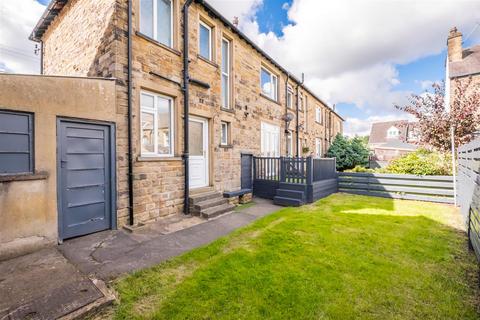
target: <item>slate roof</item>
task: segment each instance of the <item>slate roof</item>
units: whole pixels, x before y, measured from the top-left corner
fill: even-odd
[[[418,146],[413,144],[401,141],[397,139],[391,139],[385,143],[382,143],[374,146],[374,149],[393,149],[406,150],[410,150],[414,151],[414,150],[418,149]]]
[[[242,39],[245,41],[270,62],[283,72],[290,75],[290,79],[299,84],[301,83],[301,81],[284,68],[257,45],[235,26],[226,18],[222,15],[213,7],[204,0],[195,0],[195,2],[201,5],[211,14],[220,20],[223,24],[227,26]],[[30,40],[39,42],[50,25],[55,18],[60,12],[69,0],[51,0],[45,11],[33,30],[29,38]],[[304,85],[301,85],[304,89],[318,100],[322,102],[329,110],[331,112],[337,116],[343,121],[345,121],[345,119],[329,106],[310,89]]]
[[[449,77],[452,78],[466,76],[480,73],[480,45],[475,45],[475,46],[463,50],[463,59],[459,61],[449,62],[448,67],[449,65]]]

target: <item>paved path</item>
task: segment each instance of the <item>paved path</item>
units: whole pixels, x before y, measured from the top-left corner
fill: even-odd
[[[112,298],[100,281],[91,282],[90,277],[106,281],[112,280],[122,274],[158,264],[168,259],[200,246],[205,245],[232,231],[281,208],[264,199],[255,199],[255,205],[224,216],[169,234],[161,234],[154,224],[132,233],[122,230],[106,231],[66,241],[60,246],[44,249],[31,254],[0,262],[0,320],[9,319],[55,319],[64,315],[81,315],[83,311],[110,302]]]
[[[281,207],[273,205],[271,201],[255,198],[255,205],[195,226],[169,234],[159,234],[155,228],[147,228],[131,233],[125,230],[107,231],[66,241],[58,247],[65,257],[83,273],[105,281],[111,280],[122,274],[155,265],[173,257],[200,246],[205,245],[227,234],[240,227],[244,226],[257,219],[280,209]]]

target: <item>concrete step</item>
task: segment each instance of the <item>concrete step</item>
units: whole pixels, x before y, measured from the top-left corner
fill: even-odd
[[[196,214],[194,213],[199,213],[204,210],[213,207],[227,203],[228,203],[228,199],[221,197],[215,197],[215,198],[199,202],[191,206],[191,213]]]
[[[216,198],[223,198],[222,194],[218,192],[214,191],[209,191],[202,193],[194,194],[189,197],[190,203],[190,205],[194,206],[195,205],[201,202],[209,200]]]
[[[300,200],[305,201],[305,193],[302,191],[291,190],[283,189],[277,189],[276,193],[276,197],[277,196],[288,198],[291,198]]]
[[[279,189],[291,190],[300,191],[304,191],[306,190],[306,186],[302,184],[298,184],[286,183],[282,182],[280,183],[279,184]]]
[[[234,207],[235,206],[228,203],[227,203],[220,205],[206,209],[201,211],[201,217],[205,218],[206,219],[210,219],[225,213],[232,211]]]
[[[278,205],[285,206],[297,207],[302,205],[305,203],[301,200],[292,198],[277,196],[275,196],[274,199],[274,204]]]

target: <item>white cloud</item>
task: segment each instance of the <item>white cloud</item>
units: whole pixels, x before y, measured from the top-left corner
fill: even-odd
[[[456,26],[467,35],[477,21],[480,10],[480,1],[458,0],[343,0],[329,1],[307,0],[294,0],[288,11],[288,16],[292,23],[283,28],[283,36],[279,37],[272,33],[260,33],[258,23],[253,19],[245,21],[241,26],[242,30],[263,49],[299,76],[301,72],[305,72],[307,84],[319,95],[331,104],[341,102],[357,104],[363,114],[356,119],[377,116],[405,119],[406,115],[398,112],[392,105],[405,103],[410,92],[396,90],[399,83],[396,65],[409,63],[425,56],[441,53],[446,47],[446,40],[450,27]],[[351,128],[360,128],[351,121]],[[471,39],[480,38],[477,34]]]
[[[239,27],[242,28],[246,23],[251,23],[257,9],[263,4],[263,0],[206,0],[210,4],[225,16],[229,21],[233,21],[234,16],[239,18]]]
[[[28,40],[28,37],[46,7],[33,0],[2,0],[0,3],[0,69],[7,72],[26,73],[38,73],[40,69],[40,58],[34,54],[35,43]]]

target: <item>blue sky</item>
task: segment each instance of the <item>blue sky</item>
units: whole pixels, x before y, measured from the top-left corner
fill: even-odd
[[[372,122],[406,118],[406,116],[394,108],[394,104],[405,104],[410,93],[421,93],[434,82],[443,79],[446,53],[446,40],[451,27],[456,26],[464,35],[468,35],[480,19],[480,1],[462,0],[436,0],[434,6],[430,0],[221,0],[206,0],[230,20],[235,16],[240,18],[240,29],[263,49],[299,78],[304,71],[307,86],[331,106],[335,103],[337,112],[346,119],[345,130],[348,134],[367,134]],[[28,41],[28,36],[50,0],[0,0],[0,7],[2,34],[0,41],[0,71],[23,73],[39,73],[39,57],[34,54],[35,43]],[[464,42],[465,47],[480,43],[480,27]]]

